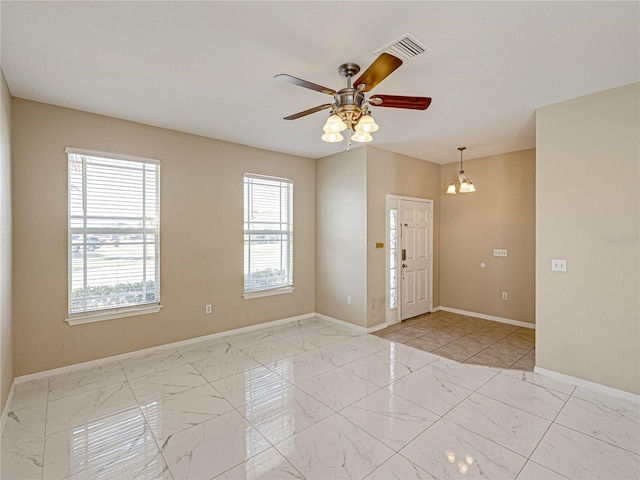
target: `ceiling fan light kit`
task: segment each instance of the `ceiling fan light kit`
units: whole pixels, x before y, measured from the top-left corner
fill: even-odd
[[[371,142],[374,138],[367,132],[356,131],[351,137],[352,140],[356,142],[363,143]]]
[[[339,133],[347,130],[348,148],[351,141],[363,143],[373,141],[371,133],[376,132],[379,128],[369,110],[369,106],[387,107],[420,110],[426,110],[432,101],[430,97],[412,97],[388,95],[374,95],[367,100],[365,94],[371,90],[403,64],[402,60],[388,53],[382,53],[377,58],[357,80],[352,85],[352,77],[360,72],[360,67],[354,63],[344,63],[338,69],[339,73],[347,78],[347,87],[337,91],[285,74],[279,74],[274,77],[296,85],[330,95],[334,96],[334,103],[322,105],[285,117],[285,120],[294,120],[325,109],[331,109],[331,113],[323,128],[322,140],[331,143],[340,142],[345,138]]]
[[[321,139],[326,142],[331,143],[335,143],[340,142],[345,138],[338,132],[327,132],[322,135]]]
[[[347,126],[340,116],[332,113],[327,120],[323,128],[324,132],[328,133],[332,133],[341,132],[347,129]]]
[[[362,115],[355,127],[356,132],[360,132],[369,133],[376,132],[379,128],[372,116],[367,112],[363,115]]]
[[[464,175],[463,164],[463,152],[467,147],[457,147],[460,152],[460,169],[458,177],[458,181],[460,186],[458,190],[459,193],[471,193],[477,191],[472,181]],[[456,194],[456,184],[454,180],[448,187],[446,193],[449,194]]]

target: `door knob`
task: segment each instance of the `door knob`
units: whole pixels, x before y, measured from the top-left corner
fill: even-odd
[[[407,264],[404,264],[403,262],[402,267],[403,268],[407,268]]]

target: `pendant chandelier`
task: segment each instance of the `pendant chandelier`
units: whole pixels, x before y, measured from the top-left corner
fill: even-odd
[[[460,152],[460,169],[458,177],[459,188],[458,189],[459,193],[469,193],[477,191],[475,187],[471,180],[467,178],[464,174],[463,165],[463,152],[467,147],[457,147]],[[449,194],[456,194],[456,183],[454,180],[448,187],[446,193]]]

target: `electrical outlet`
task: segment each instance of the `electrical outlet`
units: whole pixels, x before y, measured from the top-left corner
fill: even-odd
[[[350,305],[352,302],[351,296],[347,296],[346,299],[346,303]]]
[[[562,259],[553,259],[552,262],[552,271],[566,272],[567,270],[566,260]]]
[[[508,293],[506,292],[502,292],[502,300],[508,300]]]
[[[509,256],[506,254],[508,253],[507,249],[494,249],[493,254],[494,257],[505,257]]]
[[[212,312],[212,306],[211,304],[207,304],[205,307],[205,313],[207,314],[211,314]]]

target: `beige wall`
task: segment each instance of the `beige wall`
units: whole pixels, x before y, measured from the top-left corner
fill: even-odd
[[[440,305],[440,198],[440,165],[373,147],[367,146],[367,237],[368,327],[372,327],[384,322],[386,318],[386,269],[385,254],[387,249],[375,249],[375,242],[385,243],[386,229],[386,194],[392,194],[402,196],[430,199],[434,201],[433,210],[434,217],[433,234],[434,247],[433,252],[433,307]]]
[[[11,189],[11,99],[4,75],[0,68],[0,109],[1,113],[0,124],[0,411],[3,410],[14,378],[12,332],[12,309],[11,305],[12,281],[12,228]]]
[[[449,195],[444,193],[448,185],[457,178],[460,167],[459,161],[442,166],[441,196],[442,200],[441,255],[441,306],[530,323],[535,320],[535,149],[526,150],[464,161],[465,174],[473,181],[477,189],[476,193]],[[492,252],[495,248],[508,250],[508,257],[494,257]],[[508,300],[501,300],[502,292],[507,292]],[[487,267],[481,268],[480,263],[485,263]]]
[[[640,242],[640,191],[638,187],[640,168],[640,83],[622,87],[548,106],[537,110],[537,168],[536,301],[537,319],[536,366],[634,393],[640,395],[640,284],[639,280]],[[567,273],[551,272],[551,259],[567,259]]]
[[[465,161],[465,170],[479,188],[475,194],[450,196],[443,193],[458,171],[458,161],[442,166],[367,146],[314,161],[34,102],[11,98],[2,78],[0,199],[2,236],[0,246],[1,399],[4,405],[14,374],[21,375],[249,325],[315,311],[368,328],[384,320],[385,270],[384,251],[372,245],[384,238],[384,200],[386,193],[434,199],[434,304],[529,322],[537,321],[537,366],[640,394],[640,267],[639,120],[640,86],[636,84],[542,108],[537,113],[538,149]],[[157,158],[162,162],[162,312],[155,314],[70,327],[66,324],[67,186],[66,146]],[[242,173],[248,171],[295,179],[295,293],[251,300],[242,300]],[[549,271],[551,258],[567,258],[569,271],[562,274]],[[493,248],[508,248],[507,259],[492,256]],[[204,304],[213,303],[214,314],[204,315]],[[13,244],[13,291],[11,287],[11,240]],[[500,292],[509,292],[509,301],[501,301]]]
[[[367,231],[366,204],[367,200],[366,181],[366,146],[350,150],[316,160],[316,312],[363,327],[367,327],[367,257],[366,253]],[[346,296],[351,296],[352,304],[346,304]]]
[[[315,160],[281,154],[15,98],[12,105],[13,151],[14,333],[15,373],[21,375],[282,318],[313,312],[315,289]],[[69,327],[64,321],[67,310],[67,160],[64,150],[66,146],[153,158],[161,160],[161,303],[165,306],[160,313]],[[295,290],[292,294],[246,300],[242,299],[243,281],[243,171],[294,178]],[[204,315],[206,303],[213,304],[213,315]]]

